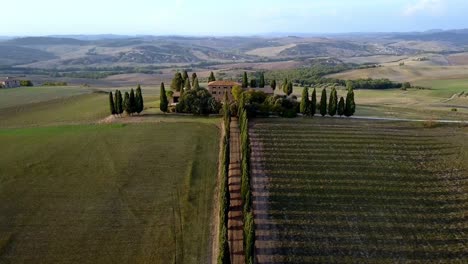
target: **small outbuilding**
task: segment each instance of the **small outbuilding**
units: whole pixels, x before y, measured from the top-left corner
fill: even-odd
[[[21,85],[20,80],[17,79],[12,77],[7,77],[5,78],[0,78],[0,88],[13,88],[20,87]]]

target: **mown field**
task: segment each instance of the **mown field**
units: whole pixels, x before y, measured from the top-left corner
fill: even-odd
[[[201,122],[170,122],[153,124],[73,125],[11,129],[0,129],[0,143],[2,150],[0,161],[0,252],[0,263],[205,263],[209,257],[210,226],[217,167],[217,161],[219,131],[214,125]]]
[[[283,119],[255,120],[251,130],[253,153],[252,158],[257,242],[256,247],[258,263],[464,263],[468,257],[468,177],[468,128],[455,126],[426,128],[419,123],[373,122],[352,120],[315,118],[288,120]]]

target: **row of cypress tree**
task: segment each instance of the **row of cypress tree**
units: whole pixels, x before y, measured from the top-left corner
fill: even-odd
[[[139,84],[135,92],[133,87],[130,92],[125,92],[123,99],[120,90],[116,90],[115,94],[114,96],[111,91],[109,94],[109,99],[110,113],[113,115],[121,115],[125,111],[128,115],[132,115],[136,113],[140,114],[144,109],[144,102],[141,87]]]
[[[243,229],[245,259],[245,263],[254,263],[255,233],[254,218],[252,210],[252,201],[250,169],[250,152],[251,154],[250,146],[247,111],[245,107],[245,100],[244,98],[245,94],[242,94],[239,103],[238,113],[240,130],[241,144],[241,196],[243,204],[244,230]]]
[[[228,216],[230,205],[230,197],[229,188],[228,177],[230,158],[230,145],[229,141],[230,137],[230,123],[231,119],[230,114],[229,101],[226,94],[225,98],[225,102],[223,106],[224,135],[223,140],[222,158],[221,162],[222,166],[221,176],[220,197],[219,199],[220,203],[220,215],[219,240],[219,245],[218,264],[230,264],[230,253],[228,237]]]
[[[320,115],[324,116],[328,114],[328,115],[333,116],[337,115],[342,116],[344,115],[348,117],[354,115],[356,109],[356,105],[354,99],[354,92],[352,86],[348,86],[346,100],[342,97],[338,100],[337,90],[333,87],[329,98],[327,103],[327,92],[325,87],[322,91],[320,102],[317,104],[316,88],[315,87],[309,100],[309,92],[307,87],[303,89],[299,112],[300,111],[304,116],[314,116],[317,110],[319,110]]]

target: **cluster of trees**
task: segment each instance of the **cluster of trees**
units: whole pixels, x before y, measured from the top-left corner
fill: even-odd
[[[345,64],[332,61],[329,59],[317,59],[310,62],[310,66],[306,67],[286,70],[275,70],[266,72],[266,78],[270,80],[283,80],[287,78],[293,83],[299,84],[302,86],[308,86],[315,85],[323,83],[334,83],[339,80],[333,79],[324,78],[324,76],[331,74],[336,73],[355,68],[355,66],[351,64]]]
[[[41,85],[44,86],[66,86],[69,84],[66,82],[45,82]]]
[[[319,104],[317,102],[316,89],[314,88],[311,98],[309,98],[309,91],[307,87],[303,89],[299,110],[304,116],[314,116],[318,110],[321,116],[329,115],[333,116],[337,115],[342,116],[344,115],[348,117],[354,115],[356,108],[354,97],[354,93],[353,88],[351,84],[347,88],[347,92],[346,101],[342,96],[338,101],[338,96],[336,88],[332,88],[330,96],[327,103],[327,92],[326,88],[323,88]]]
[[[238,113],[240,130],[241,146],[241,196],[243,207],[243,215],[244,219],[243,224],[244,229],[243,232],[244,241],[245,263],[254,263],[255,233],[254,219],[252,209],[251,177],[250,172],[250,156],[251,152],[250,147],[247,110],[245,106],[246,98],[245,94],[242,94],[238,106]]]
[[[223,139],[222,154],[222,158],[221,162],[222,166],[221,177],[220,182],[221,182],[219,198],[220,206],[220,212],[219,241],[219,245],[218,264],[230,264],[230,254],[228,236],[228,216],[230,205],[230,198],[228,178],[229,167],[230,157],[230,146],[229,142],[230,136],[230,127],[231,115],[227,97],[226,93],[225,102],[223,108],[224,134]]]
[[[246,72],[243,73],[242,82],[242,88],[249,88],[247,87],[254,88],[264,88],[266,84],[265,79],[264,73],[262,72],[258,73],[258,80],[257,82],[257,78],[251,78],[250,83],[248,76]],[[276,87],[276,81],[275,83],[275,89]]]
[[[405,85],[403,83],[393,82],[388,79],[373,79],[370,78],[366,79],[350,80],[346,81],[346,86],[352,85],[354,89],[388,89],[397,88],[401,88]],[[406,87],[411,88],[411,84],[410,87]]]
[[[109,99],[110,113],[113,115],[121,115],[125,111],[128,115],[132,115],[136,113],[140,114],[144,109],[144,104],[143,97],[140,85],[137,86],[136,93],[132,87],[130,93],[126,91],[123,98],[120,90],[116,90],[114,97],[111,91],[109,94]]]
[[[293,90],[293,83],[286,78],[283,81],[282,85],[281,88],[282,86],[282,91],[288,96],[292,94]]]
[[[196,73],[192,73],[191,79],[189,76],[186,70],[185,69],[182,73],[180,72],[176,72],[171,82],[171,86],[170,86],[173,91],[184,93],[182,92],[186,91],[193,89],[191,88],[196,89],[200,88],[198,78]]]
[[[34,86],[31,80],[20,80],[20,86],[25,87],[30,87]]]
[[[207,89],[200,87],[197,74],[192,72],[191,79],[186,71],[181,72],[176,72],[171,82],[171,87],[172,93],[166,91],[164,83],[161,83],[160,100],[160,110],[166,114],[169,110],[168,93],[170,97],[175,92],[180,92],[180,96],[179,101],[175,109],[176,112],[183,113],[190,113],[198,115],[214,114],[218,114],[221,108],[221,104],[215,99]]]

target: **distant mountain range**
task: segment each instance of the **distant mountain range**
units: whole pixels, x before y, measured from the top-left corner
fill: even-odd
[[[322,57],[343,58],[378,55],[410,55],[428,52],[453,53],[466,51],[468,47],[468,29],[457,30],[432,30],[424,32],[392,33],[357,33],[335,34],[291,34],[273,33],[256,36],[236,37],[147,36],[146,35],[126,36],[108,34],[104,35],[70,35],[38,37],[26,37],[16,38],[6,37],[0,38],[0,66],[15,66],[50,69],[61,68],[127,66],[138,67],[152,65],[190,65],[204,63],[260,62],[280,60],[292,60]]]

